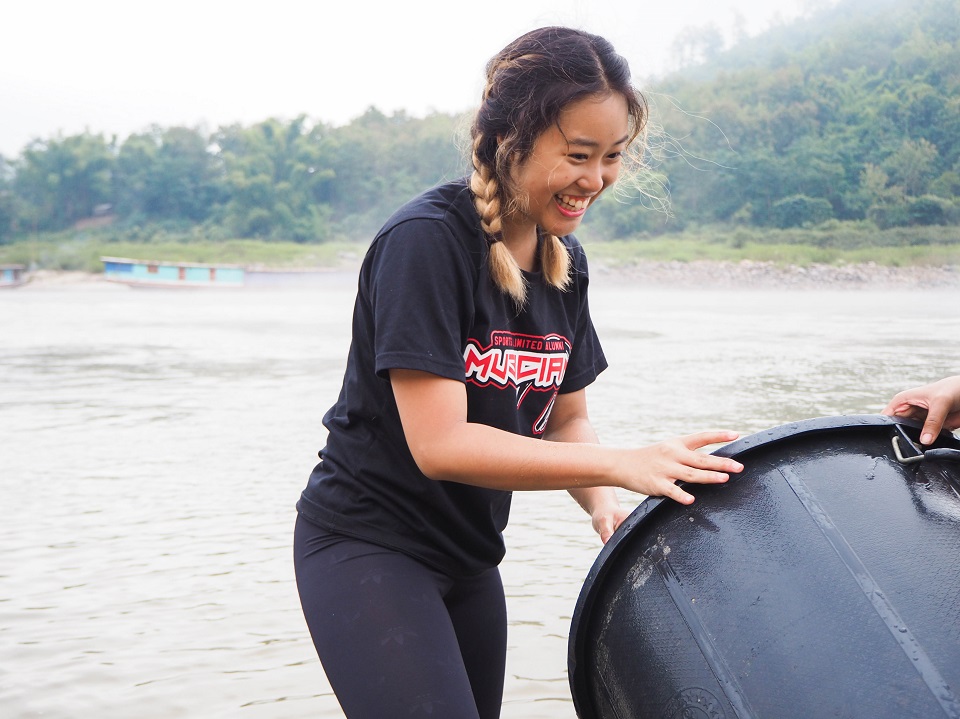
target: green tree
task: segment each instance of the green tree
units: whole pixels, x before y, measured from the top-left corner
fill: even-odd
[[[220,196],[218,160],[208,149],[208,140],[198,129],[184,127],[171,127],[160,134],[154,170],[147,185],[146,206],[149,215],[173,219],[181,218],[194,222],[204,220]]]
[[[890,155],[884,163],[884,167],[889,173],[893,181],[902,186],[908,195],[918,196],[924,193],[929,182],[937,176],[936,170],[938,155],[937,148],[926,140],[921,138],[917,141],[906,139],[896,151]]]
[[[847,205],[863,214],[871,207],[894,203],[902,200],[902,190],[889,188],[889,176],[880,168],[867,162],[860,175],[859,185],[856,191],[848,196],[845,201]]]
[[[330,208],[323,201],[323,188],[334,176],[334,170],[322,166],[318,144],[326,130],[321,125],[308,132],[306,117],[299,117],[287,123],[273,118],[249,128],[234,126],[221,129],[216,136],[216,143],[220,150],[225,172],[228,199],[223,209],[222,221],[236,236],[304,242],[321,240],[327,237]]]
[[[332,170],[333,176],[324,186],[324,198],[345,221],[337,221],[337,231],[357,237],[367,237],[379,227],[395,209],[412,196],[443,180],[464,174],[465,166],[458,144],[457,128],[458,118],[449,115],[433,114],[421,120],[414,119],[401,112],[388,116],[371,107],[351,124],[329,131],[319,144],[320,163],[324,168]]]
[[[960,198],[960,173],[952,170],[945,172],[936,179],[931,182],[928,189],[931,194],[945,199]]]
[[[39,229],[52,230],[65,228],[79,219],[91,216],[97,207],[111,203],[111,181],[114,164],[112,145],[105,140],[102,134],[83,133],[79,135],[34,141],[25,149],[16,165],[16,177],[12,185],[24,205],[25,220]]]
[[[157,128],[152,133],[134,134],[128,137],[120,146],[116,160],[116,170],[114,176],[114,190],[113,194],[118,214],[126,218],[142,216],[145,220],[149,212],[148,207],[152,204],[149,194],[155,186],[152,176],[157,162],[156,158],[159,145],[159,135],[161,131]]]
[[[771,223],[777,227],[782,228],[798,227],[808,225],[816,225],[833,218],[833,209],[829,202],[822,198],[813,198],[803,195],[792,195],[773,203],[770,214]]]
[[[130,220],[162,221],[190,225],[206,220],[223,193],[218,157],[211,151],[207,137],[197,128],[178,127],[164,128],[155,125],[148,132],[131,135],[121,146],[117,154],[114,190],[118,213]]]
[[[943,224],[945,218],[944,203],[941,198],[930,196],[925,196],[911,199],[908,204],[908,217],[911,225],[936,225]]]
[[[0,245],[11,241],[18,225],[18,214],[17,207],[18,199],[13,189],[14,169],[4,157],[0,154]]]

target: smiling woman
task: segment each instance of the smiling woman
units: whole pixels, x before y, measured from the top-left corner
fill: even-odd
[[[547,283],[562,289],[569,284],[569,261],[557,237],[575,231],[588,205],[619,177],[623,153],[646,128],[647,110],[643,96],[631,86],[629,67],[606,40],[594,36],[591,53],[563,55],[557,39],[546,33],[529,33],[509,45],[487,64],[487,85],[472,128],[474,169],[470,185],[483,230],[492,241],[490,248],[490,269],[496,285],[522,305],[526,296],[526,283],[519,270],[532,270],[539,259]],[[527,82],[534,73],[539,81],[535,104],[529,100],[533,94]]]
[[[647,106],[632,85],[628,65],[605,39],[575,29],[549,26],[523,35],[498,53],[487,66],[487,83],[473,126],[472,176],[435,187],[398,209],[374,238],[361,267],[347,367],[339,399],[324,417],[328,440],[299,500],[294,545],[296,574],[304,616],[330,684],[349,719],[434,714],[453,719],[493,719],[500,716],[506,652],[506,611],[499,565],[505,553],[503,535],[514,490],[568,490],[591,517],[593,528],[605,542],[629,513],[618,503],[617,488],[692,503],[693,497],[676,482],[721,483],[743,468],[735,461],[698,452],[703,446],[735,439],[733,431],[703,432],[642,448],[601,447],[587,413],[586,389],[607,366],[589,311],[587,257],[573,233],[597,197],[617,181],[629,151],[642,151]]]

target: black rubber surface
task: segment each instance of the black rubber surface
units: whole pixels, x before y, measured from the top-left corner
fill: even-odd
[[[918,423],[875,415],[818,418],[782,426],[732,442],[716,453],[741,460],[746,470],[725,485],[687,487],[698,499],[689,507],[664,499],[645,499],[603,549],[585,581],[573,616],[569,647],[569,675],[575,705],[580,719],[707,719],[867,717],[871,719],[960,719],[960,443],[944,432],[932,448],[917,447]]]

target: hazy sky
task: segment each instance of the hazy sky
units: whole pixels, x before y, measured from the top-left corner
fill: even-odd
[[[485,61],[520,33],[547,24],[567,24],[606,36],[629,61],[638,81],[669,67],[673,42],[683,29],[714,24],[727,36],[739,30],[753,35],[774,23],[796,17],[813,4],[811,0],[483,0],[409,0],[405,2],[350,0],[167,0],[15,0],[4,5],[0,43],[0,154],[14,158],[30,140],[90,131],[124,138],[153,124],[201,126],[209,130],[235,122],[247,125],[272,117],[288,119],[301,115],[334,124],[347,123],[373,105],[388,114],[401,109],[417,117],[431,111],[456,112],[473,107],[481,89]]]

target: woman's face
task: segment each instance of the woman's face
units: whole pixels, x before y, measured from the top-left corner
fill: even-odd
[[[578,227],[587,209],[604,189],[616,181],[629,137],[628,103],[619,93],[585,98],[569,105],[561,114],[558,123],[547,130],[536,141],[532,154],[513,171],[514,187],[520,200],[521,209],[504,219],[504,232],[524,236],[539,226],[547,233],[559,236],[570,234]]]

